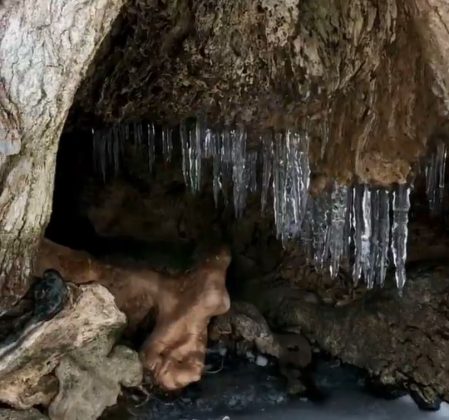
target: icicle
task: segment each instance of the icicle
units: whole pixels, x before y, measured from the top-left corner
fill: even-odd
[[[93,149],[95,166],[96,170],[100,173],[104,183],[106,181],[108,156],[107,155],[107,136],[108,130],[103,129],[99,130],[93,131]]]
[[[338,275],[341,259],[344,253],[345,245],[345,225],[348,201],[348,188],[345,186],[339,186],[335,184],[331,196],[331,204],[330,227],[328,239],[328,243],[330,259],[330,275],[334,278]]]
[[[361,256],[362,270],[366,283],[371,275],[372,268],[370,264],[370,257],[371,251],[370,247],[371,243],[371,192],[368,186],[364,186],[364,190],[362,203],[363,209],[363,222],[362,245],[362,254]]]
[[[213,161],[213,193],[215,205],[217,208],[219,199],[219,194],[223,187],[221,177],[221,137],[219,133],[214,133],[210,132],[210,138],[208,138],[208,134],[206,134],[206,139],[205,144],[208,143],[207,152],[205,148],[205,155],[212,157]]]
[[[225,163],[230,163],[231,165],[233,160],[232,157],[232,147],[231,131],[227,128],[225,128],[222,134],[222,142],[221,157],[221,161]]]
[[[330,209],[331,207],[329,198],[329,194],[325,192],[321,194],[313,200],[312,215],[313,224],[312,225],[313,244],[314,252],[314,266],[317,271],[323,271],[325,263],[328,257],[328,247],[330,219]]]
[[[189,161],[189,153],[188,134],[186,124],[185,122],[181,122],[179,129],[179,133],[181,145],[182,157],[182,169],[185,185],[189,185],[190,180]]]
[[[314,200],[310,197],[307,202],[307,206],[306,213],[302,227],[300,239],[301,239],[301,243],[303,247],[306,260],[308,264],[312,262],[314,258],[314,253],[313,232],[312,228],[313,222],[313,212]]]
[[[232,181],[232,172],[233,168],[232,157],[232,141],[230,131],[227,127],[220,134],[218,144],[219,150],[218,150],[220,161],[220,187],[223,194],[224,202],[225,206],[229,204],[229,195],[230,185]]]
[[[379,250],[377,266],[378,272],[378,284],[383,287],[389,262],[388,259],[388,254],[390,243],[390,195],[388,191],[382,188],[379,192],[379,217],[378,221],[379,241]]]
[[[231,131],[232,143],[232,160],[233,164],[232,169],[233,191],[234,208],[236,219],[242,216],[246,204],[247,190],[248,186],[245,168],[246,164],[246,131],[239,129]]]
[[[407,253],[408,225],[408,214],[410,207],[410,187],[407,185],[400,185],[393,191],[393,223],[391,233],[391,247],[393,258],[393,260],[396,270],[395,276],[398,289],[399,289],[401,293],[406,281],[406,273],[405,268]]]
[[[308,140],[306,136],[287,131],[284,136],[277,134],[275,140],[273,167],[273,202],[276,228],[278,237],[284,242],[299,235],[303,218],[306,210],[309,183],[310,173],[308,157]]]
[[[283,226],[282,217],[285,212],[284,207],[284,188],[285,168],[283,146],[282,134],[276,134],[274,144],[273,174],[273,207],[276,230],[278,239],[283,239]]]
[[[272,176],[273,156],[273,144],[271,136],[265,135],[262,140],[262,175],[261,198],[261,211],[264,212],[267,204],[270,181]]]
[[[256,194],[258,185],[257,182],[257,168],[258,154],[257,150],[253,150],[248,152],[247,156],[246,173],[247,178],[247,182],[249,186],[249,191]]]
[[[380,190],[374,187],[371,191],[371,238],[369,258],[369,269],[365,276],[365,280],[366,286],[370,289],[374,287],[375,279],[378,274],[379,265],[380,257],[380,218],[379,220],[380,212]]]
[[[141,146],[143,143],[143,128],[142,124],[138,123],[133,123],[133,134],[134,142],[136,145]]]
[[[355,255],[353,270],[353,279],[355,284],[357,284],[363,272],[365,279],[370,275],[370,247],[371,225],[371,193],[366,185],[359,185],[354,187],[353,196],[353,220]]]
[[[347,193],[346,215],[345,216],[344,239],[344,243],[343,256],[348,264],[350,262],[351,254],[351,239],[353,234],[352,229],[352,221],[353,199],[353,194],[354,188],[348,188]]]
[[[203,146],[203,157],[207,159],[210,158],[214,157],[215,154],[214,137],[212,130],[206,128],[205,132]]]
[[[151,123],[147,125],[147,136],[148,156],[148,160],[149,170],[150,174],[152,172],[155,160],[155,127],[153,123]]]
[[[190,187],[192,192],[195,193],[199,192],[201,188],[201,173],[202,167],[201,162],[202,152],[201,154],[202,142],[202,128],[199,120],[197,118],[194,130],[189,130],[188,134],[188,151],[189,167]]]
[[[219,194],[220,190],[222,190],[221,174],[220,167],[220,160],[218,157],[214,157],[213,162],[213,191],[215,206],[216,207],[218,206]]]
[[[119,172],[121,156],[120,157],[121,149],[121,145],[125,140],[123,137],[121,125],[115,125],[112,130],[111,135],[111,148],[112,154],[111,158],[112,165],[113,163],[114,176],[117,176]]]
[[[445,170],[447,150],[446,146],[443,142],[439,142],[435,152],[430,157],[427,163],[425,171],[426,175],[426,191],[429,203],[429,207],[432,213],[439,214],[442,210],[444,196],[445,176]]]
[[[165,127],[162,130],[162,153],[163,157],[166,162],[170,162],[172,157],[173,145],[173,141],[172,137],[173,133],[171,128]]]

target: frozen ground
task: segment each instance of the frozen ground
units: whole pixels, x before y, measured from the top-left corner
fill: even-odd
[[[355,370],[345,367],[335,366],[327,362],[321,362],[314,376],[318,386],[327,396],[322,402],[316,403],[303,399],[289,397],[285,392],[282,379],[277,376],[275,370],[269,367],[262,368],[246,362],[224,367],[219,373],[207,374],[200,384],[190,387],[180,396],[172,401],[154,398],[145,404],[138,407],[127,405],[115,410],[103,418],[107,420],[214,420],[272,420],[351,420],[355,419],[372,420],[449,420],[449,405],[443,403],[439,412],[428,412],[420,411],[411,398],[407,396],[392,400],[385,400],[372,396],[363,390],[363,380]]]

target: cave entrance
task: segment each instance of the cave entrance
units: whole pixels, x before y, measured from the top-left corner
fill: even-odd
[[[410,392],[423,408],[439,407],[439,398],[427,399],[420,392],[401,383],[392,388],[384,387],[381,376],[372,374],[369,366],[362,371],[347,365],[335,366],[335,358],[351,361],[356,366],[361,364],[357,358],[374,345],[379,351],[379,360],[398,363],[384,354],[387,335],[379,340],[375,330],[399,317],[406,324],[413,315],[407,308],[418,297],[417,274],[413,274],[407,298],[399,298],[391,265],[384,289],[367,290],[366,285],[352,286],[353,258],[340,264],[338,278],[332,278],[331,262],[327,261],[325,270],[318,274],[316,256],[307,264],[307,252],[296,243],[282,242],[276,235],[276,216],[269,207],[261,212],[260,194],[263,190],[265,157],[263,152],[256,161],[258,193],[252,193],[249,180],[243,217],[236,217],[235,192],[223,183],[236,180],[231,175],[221,177],[218,203],[213,160],[202,159],[201,189],[192,178],[195,160],[192,150],[183,150],[182,128],[170,129],[145,123],[119,125],[96,130],[71,129],[63,134],[58,154],[53,213],[47,232],[47,238],[73,249],[81,249],[102,260],[138,267],[144,265],[165,273],[183,273],[216,244],[227,244],[232,252],[232,264],[228,272],[227,288],[235,302],[227,318],[214,318],[209,330],[209,338],[220,347],[212,347],[206,359],[205,379],[198,386],[186,390],[190,403],[204,397],[223,402],[216,395],[204,393],[204,387],[213,389],[222,385],[210,381],[206,372],[224,369],[224,377],[235,376],[235,369],[243,375],[240,379],[249,385],[266,373],[274,385],[257,404],[246,395],[247,401],[236,403],[236,407],[266,405],[268,398],[281,401],[285,398],[285,378],[291,393],[305,393],[311,398],[324,396],[318,390],[320,380],[327,382],[329,375],[341,375],[336,388],[358,393],[362,389],[356,384],[361,382],[382,395],[395,396]],[[433,197],[437,217],[429,217],[424,171],[422,171],[410,196],[413,205],[408,215],[410,222],[408,255],[411,262],[445,260],[448,248],[442,242],[441,222],[446,195]],[[356,358],[338,345],[338,336],[357,336],[362,349]],[[256,373],[238,358],[226,365],[222,365],[228,348],[268,370]],[[445,178],[442,167],[430,162],[427,167],[427,184],[429,184],[429,168],[434,171],[434,181]],[[143,334],[133,344],[140,347],[154,324],[155,313],[151,313],[151,325],[146,321]],[[372,320],[373,313],[382,314],[371,332],[366,331],[362,322]],[[352,327],[344,321],[356,315],[360,320]],[[157,413],[169,419],[171,414],[155,406]],[[322,191],[334,200],[332,185]],[[398,190],[393,190],[388,202],[393,204]],[[394,205],[387,212],[394,222]],[[281,356],[279,348],[287,349],[288,356]],[[320,356],[312,356],[311,343]],[[399,402],[395,409],[404,410],[403,402]],[[334,318],[339,320],[339,328],[334,328]],[[325,207],[319,197],[312,200]],[[278,176],[272,171],[270,183]],[[279,381],[279,366],[284,378]],[[246,298],[252,304],[239,303]],[[377,362],[373,355],[368,364]],[[235,395],[237,389],[231,388],[230,394]],[[181,407],[186,413],[191,408]],[[379,190],[371,189],[373,196]]]

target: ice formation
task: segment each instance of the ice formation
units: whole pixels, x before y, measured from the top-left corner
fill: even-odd
[[[339,271],[340,263],[345,252],[345,231],[346,217],[348,210],[348,187],[335,184],[331,196],[330,224],[328,234],[328,244],[330,259],[329,269],[331,277],[336,277]]]
[[[129,135],[129,126],[115,125],[110,129],[92,130],[92,142],[94,165],[94,167],[101,175],[104,182],[110,176],[116,176],[120,169],[122,156],[123,146]]]
[[[237,218],[242,216],[245,207],[248,190],[248,172],[246,168],[247,163],[246,150],[246,132],[239,129],[237,130],[231,130],[230,134],[232,141],[232,172],[233,190],[234,210]]]
[[[162,144],[162,154],[165,161],[170,162],[172,157],[173,147],[173,132],[171,128],[163,127],[165,128],[162,128],[161,138]]]
[[[153,123],[151,123],[147,125],[147,137],[148,159],[148,163],[150,174],[153,170],[153,169],[155,161],[155,140],[156,136],[155,127]]]
[[[310,172],[308,156],[308,137],[304,133],[294,132],[288,130],[284,133],[279,133],[275,137],[273,164],[273,200],[275,223],[278,238],[284,241],[298,237],[307,206],[308,191],[310,179]]]
[[[262,167],[261,190],[261,209],[263,213],[267,205],[270,185],[272,178],[273,152],[273,143],[271,135],[266,135],[260,138],[262,146]]]
[[[406,278],[405,266],[407,254],[408,222],[408,214],[410,207],[410,187],[406,185],[399,185],[393,193],[393,222],[391,232],[391,249],[396,270],[395,276],[398,289],[402,290],[405,284]]]
[[[309,195],[310,172],[309,157],[309,141],[307,130],[268,132],[258,137],[257,145],[261,149],[254,149],[246,129],[239,127],[224,127],[219,130],[208,128],[202,119],[184,122],[179,127],[180,146],[182,157],[182,170],[185,182],[193,194],[201,190],[203,165],[202,160],[211,160],[213,197],[216,204],[233,205],[236,219],[242,217],[250,194],[260,193],[260,205],[262,212],[267,213],[269,200],[272,196],[274,221],[277,236],[284,244],[290,240],[296,240],[301,244],[307,259],[319,271],[327,270],[334,279],[339,273],[342,265],[351,271],[355,284],[363,279],[367,287],[383,286],[390,259],[395,265],[397,286],[401,291],[406,280],[405,269],[410,186],[399,185],[392,191],[361,184],[352,186],[340,185],[336,182],[326,187],[322,193],[315,197]],[[108,130],[93,131],[93,149],[95,166],[103,179],[119,171],[124,141],[132,134],[135,143],[148,151],[149,170],[153,169],[157,150],[161,150],[162,159],[168,162],[173,158],[173,130],[164,126],[157,134],[154,124],[136,124],[129,126],[115,126]],[[426,168],[427,190],[432,208],[440,208],[444,186],[446,148],[442,143]],[[161,144],[156,148],[157,137]]]
[[[444,193],[447,150],[445,143],[439,142],[436,147],[436,150],[430,155],[425,169],[426,181],[426,191],[429,203],[429,207],[432,213],[437,214],[441,213],[443,206]]]

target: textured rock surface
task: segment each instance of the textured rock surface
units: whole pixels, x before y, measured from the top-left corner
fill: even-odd
[[[445,266],[421,265],[408,270],[408,284],[401,299],[391,281],[384,289],[367,291],[344,306],[334,306],[318,300],[311,302],[307,291],[295,288],[286,280],[275,280],[271,277],[247,283],[248,291],[244,296],[255,304],[273,325],[280,329],[302,333],[324,350],[346,362],[365,369],[383,384],[398,386],[416,392],[425,401],[432,403],[440,397],[449,400],[449,366],[446,355],[449,350],[449,340],[446,331],[449,313],[447,302],[447,291],[449,287],[449,269]],[[292,278],[299,284],[307,284],[308,279],[300,278],[306,273],[298,271]]]
[[[87,345],[64,356],[56,369],[55,373],[59,383],[59,391],[49,407],[49,415],[52,420],[95,420],[103,413],[104,409],[115,404],[122,386],[131,387],[140,385],[143,376],[142,367],[136,352],[124,346],[117,346],[113,348],[115,341],[115,337],[110,335],[99,337]]]
[[[179,389],[200,379],[204,366],[204,359],[207,341],[207,327],[211,317],[224,313],[229,309],[230,301],[225,285],[226,272],[231,260],[227,247],[208,251],[208,255],[193,268],[183,273],[172,275],[157,272],[146,267],[120,266],[103,263],[84,252],[76,251],[44,239],[41,245],[35,268],[37,276],[50,266],[56,268],[67,279],[75,283],[94,281],[106,286],[114,296],[118,307],[128,316],[128,330],[135,330],[150,314],[155,314],[154,327],[146,339],[140,353],[143,366],[153,375],[155,384],[167,390]]]
[[[0,420],[48,420],[48,417],[44,415],[35,409],[23,410],[0,409]]]
[[[303,393],[306,389],[302,375],[302,369],[308,366],[312,361],[312,350],[308,341],[300,333],[273,333],[265,319],[254,305],[246,302],[234,301],[229,312],[213,319],[209,328],[211,340],[221,341],[227,347],[244,357],[254,352],[273,356],[277,359],[282,374],[287,380],[287,388],[290,394]]]
[[[102,285],[86,285],[79,288],[72,288],[70,302],[63,310],[50,321],[36,324],[24,332],[16,343],[0,350],[0,401],[7,403],[17,408],[28,408],[37,404],[48,405],[49,401],[57,393],[57,382],[55,377],[51,374],[66,353],[86,345],[99,336],[118,334],[125,324],[126,320],[125,315],[118,310],[113,297]]]
[[[73,122],[83,113],[110,122],[122,120],[151,119],[170,124],[193,115],[206,115],[212,125],[243,123],[251,130],[250,141],[257,141],[259,133],[265,129],[304,126],[307,115],[307,126],[311,133],[314,170],[345,181],[353,178],[383,184],[405,180],[413,164],[423,152],[427,139],[442,124],[444,112],[439,99],[444,93],[435,98],[431,88],[445,82],[445,22],[449,15],[443,0],[410,2],[399,0],[370,1],[360,0],[335,4],[329,1],[235,1],[218,5],[205,1],[188,1],[146,2],[135,0],[127,5],[111,36],[104,45],[79,92]],[[428,70],[429,61],[434,72]]]
[[[0,311],[11,306],[24,295],[29,286],[32,260],[41,236],[50,217],[58,141],[76,91],[99,45],[108,32],[123,3],[121,0],[75,0],[63,1],[45,0],[37,2],[26,0],[2,1],[0,14],[0,164]]]

